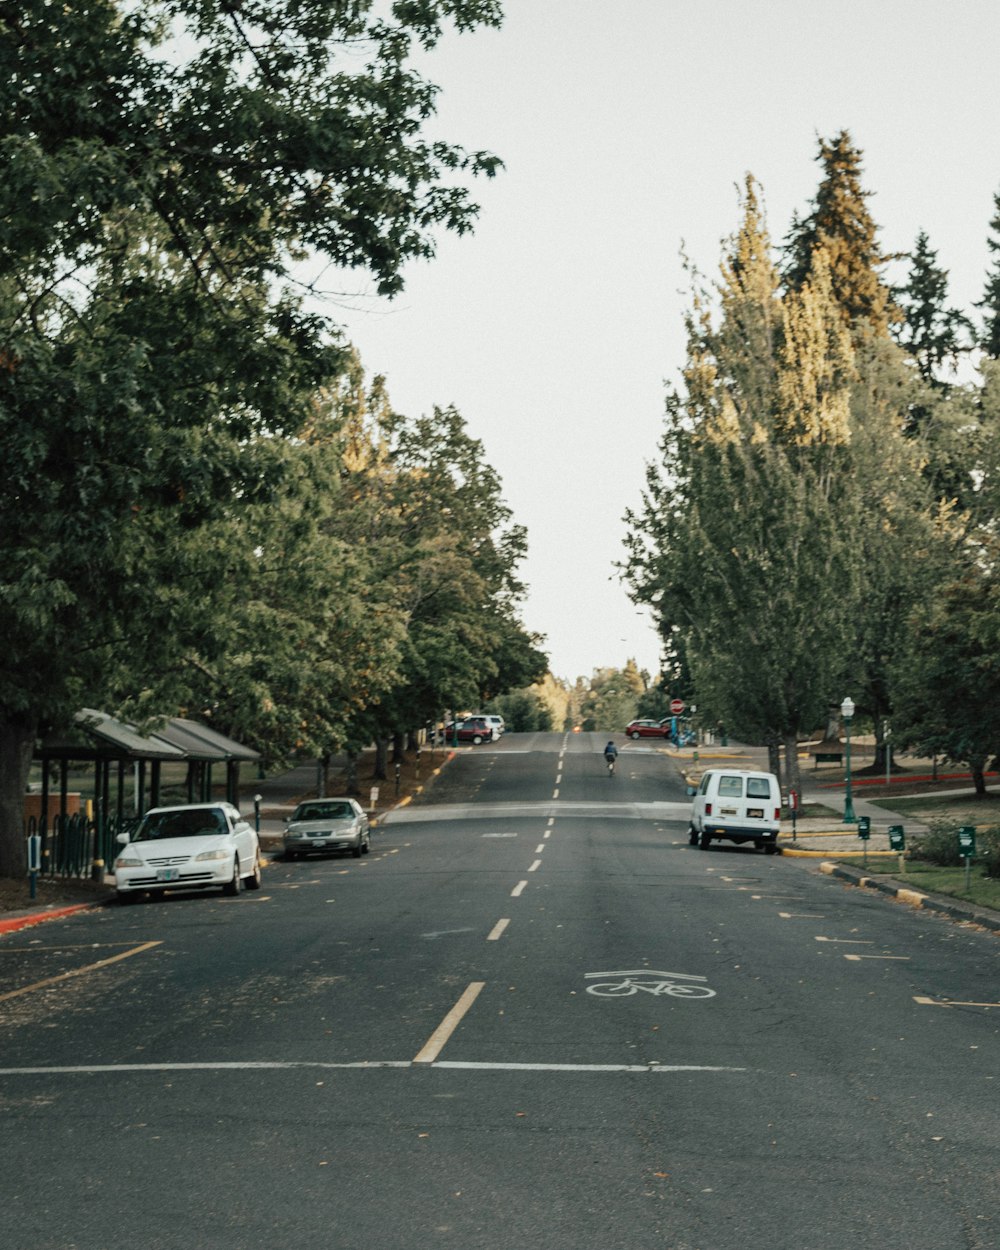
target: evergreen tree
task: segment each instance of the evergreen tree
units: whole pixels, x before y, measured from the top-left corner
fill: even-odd
[[[810,212],[803,220],[795,219],[785,245],[785,281],[792,290],[800,289],[811,274],[817,249],[825,250],[834,297],[849,325],[867,324],[878,333],[885,333],[898,314],[891,303],[890,292],[878,273],[888,259],[882,252],[877,237],[877,227],[865,203],[870,194],[862,188],[862,155],[846,130],[832,140],[820,140],[818,158],[824,173]]]
[[[983,299],[975,305],[983,310],[984,322],[980,345],[988,357],[995,359],[1000,358],[1000,191],[994,198],[995,213],[990,223],[991,236],[986,242],[993,259],[992,267],[988,274]]]
[[[940,388],[946,385],[940,374],[946,364],[954,372],[959,356],[972,346],[973,327],[971,321],[961,311],[946,305],[948,272],[937,265],[937,252],[930,248],[927,234],[922,230],[918,235],[911,257],[911,264],[906,284],[893,292],[903,318],[896,331],[896,338],[915,360],[921,376],[930,386]]]

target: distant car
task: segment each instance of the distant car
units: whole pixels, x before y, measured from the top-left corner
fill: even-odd
[[[495,739],[501,737],[505,731],[505,724],[504,720],[501,716],[489,714],[483,718],[493,731],[493,735]]]
[[[626,735],[634,740],[644,737],[652,737],[665,738],[670,736],[670,727],[669,722],[665,723],[660,721],[648,720],[635,720],[628,725],[624,731]]]
[[[285,859],[296,859],[311,852],[341,850],[349,850],[356,859],[370,850],[370,831],[368,818],[358,802],[351,798],[327,798],[301,801],[288,820],[283,838]]]
[[[492,740],[494,736],[492,729],[485,717],[470,717],[470,718],[446,724],[444,728],[444,738],[445,744],[449,744],[456,740],[460,742],[471,742],[476,745]]]
[[[122,848],[114,862],[115,889],[119,901],[126,902],[145,892],[218,887],[231,896],[238,894],[242,886],[255,891],[261,884],[259,842],[254,828],[231,803],[214,803],[155,808],[147,811],[134,833],[117,835]]]

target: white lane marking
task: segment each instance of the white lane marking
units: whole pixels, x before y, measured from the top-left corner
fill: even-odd
[[[516,833],[487,833],[480,836],[485,839],[490,838],[490,839],[505,838],[515,838],[519,835]]]
[[[541,860],[535,860],[532,864],[527,871],[532,872],[536,871],[541,865]]]
[[[420,936],[425,939],[435,939],[444,936],[469,932],[473,931],[472,927],[461,928],[441,931],[434,931],[421,934]]]
[[[841,944],[873,944],[872,940],[850,939],[839,939],[816,935],[814,940],[818,942]]]
[[[543,834],[543,839],[549,839],[551,835],[551,830],[547,828]]]
[[[872,955],[846,954],[843,956],[845,960],[857,962],[863,960],[881,960],[904,961],[909,961],[910,957],[886,955]]]
[[[941,1000],[928,997],[914,996],[914,1002],[921,1005],[930,1005],[942,1007],[963,1007],[1000,1008],[1000,1002],[987,1003],[952,1000]]]
[[[471,982],[458,1000],[413,1060],[413,1064],[428,1064],[433,1063],[486,984],[485,982]]]
[[[561,784],[562,778],[562,772],[558,772],[555,781],[556,785]]]
[[[498,921],[487,937],[487,941],[494,941],[498,940],[510,922],[509,918],[505,918]]]
[[[544,842],[539,844],[536,848],[536,855],[544,852],[545,848]]]
[[[382,1061],[294,1061],[237,1061],[146,1063],[8,1068],[0,1068],[0,1076],[96,1075],[116,1073],[147,1073],[217,1071],[223,1072],[317,1070],[410,1069],[416,1066],[416,1060]],[[743,1067],[704,1065],[662,1064],[652,1060],[646,1064],[582,1064],[437,1061],[427,1065],[440,1069],[480,1071],[519,1071],[601,1073],[745,1072],[750,1070]],[[939,1003],[935,1000],[917,998],[917,1002],[943,1006],[962,1005],[1000,1006],[996,1004]]]
[[[555,817],[549,816],[547,828],[550,829],[554,826],[555,822]]]
[[[523,880],[517,884],[511,892],[511,897],[518,898],[528,883]]]
[[[822,919],[826,916],[809,913],[789,913],[779,911],[778,916],[783,919],[802,918],[809,918]]]
[[[559,789],[557,785],[553,792],[552,799],[558,799],[559,795]]]
[[[440,1068],[475,1070],[562,1072],[650,1072],[747,1072],[747,1068],[739,1067],[704,1065],[670,1065],[652,1061],[646,1064],[570,1064],[548,1063],[484,1062],[439,1061],[433,1066]]]
[[[755,901],[765,900],[800,901],[801,896],[766,894],[752,894],[751,899]]]

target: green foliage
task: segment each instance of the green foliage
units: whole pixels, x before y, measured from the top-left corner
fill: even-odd
[[[959,855],[959,825],[956,821],[938,819],[930,822],[929,832],[919,835],[912,840],[908,854],[914,860],[933,864],[943,867],[957,867],[965,865],[965,860]],[[990,825],[976,828],[976,855],[973,862],[976,870],[988,878],[1000,879],[1000,825]]]
[[[958,826],[951,821],[936,820],[929,822],[929,832],[912,837],[907,854],[912,859],[945,867],[959,866],[963,861],[959,855]]]
[[[932,386],[939,387],[945,385],[940,373],[947,364],[953,373],[961,354],[971,349],[973,330],[971,321],[960,310],[946,306],[948,273],[937,265],[937,252],[930,248],[927,233],[920,231],[911,258],[911,266],[906,284],[894,291],[895,302],[904,316],[896,330],[897,339],[915,361],[923,379]]]
[[[992,265],[987,275],[983,298],[976,306],[983,310],[983,327],[979,342],[981,347],[988,357],[995,360],[1000,358],[1000,191],[994,198],[995,213],[989,224],[991,233],[987,240],[988,249],[992,257]]]
[[[529,687],[525,689],[515,690],[491,700],[484,710],[491,713],[501,715],[504,719],[506,732],[549,732],[558,726],[554,724],[551,711],[535,688]]]
[[[372,624],[360,588],[372,570],[345,539],[322,550],[332,608],[315,585],[295,606],[278,589],[277,532],[293,559],[303,560],[310,527],[286,478],[303,467],[280,443],[308,424],[316,389],[340,371],[346,355],[333,326],[302,308],[291,271],[318,253],[323,264],[368,272],[383,293],[397,292],[406,259],[433,254],[436,229],[468,230],[477,211],[460,182],[496,170],[497,159],[426,138],[436,90],[408,65],[413,45],[431,46],[447,20],[462,29],[500,20],[493,0],[413,0],[384,13],[370,1],[260,0],[237,5],[208,0],[153,0],[141,7],[118,0],[54,7],[45,0],[5,6],[0,23],[0,436],[7,486],[0,500],[0,625],[7,643],[0,667],[0,755],[20,759],[40,723],[64,721],[83,697],[127,691],[135,708],[184,702],[225,712],[235,726],[256,722],[274,750],[291,735],[283,714],[313,742],[321,684],[328,700],[374,698],[397,663],[398,627]],[[5,767],[0,788],[0,873],[23,867],[19,809],[25,774]],[[368,648],[385,671],[366,693],[356,673]],[[321,653],[311,677],[294,653],[318,636]],[[322,732],[336,737],[345,727],[333,716]]]
[[[579,722],[584,729],[614,733],[621,733],[629,722],[636,718],[640,697],[644,693],[647,682],[646,675],[638,670],[633,660],[628,660],[624,669],[604,668],[595,670],[583,695],[579,710]]]
[[[810,213],[802,220],[795,219],[785,243],[785,281],[790,290],[800,290],[812,277],[816,252],[826,253],[834,299],[849,325],[864,323],[881,335],[898,316],[879,271],[887,263],[877,239],[877,227],[865,203],[870,194],[861,187],[861,155],[846,129],[831,140],[820,139],[817,159],[824,173]]]

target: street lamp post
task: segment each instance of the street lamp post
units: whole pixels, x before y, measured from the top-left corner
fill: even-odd
[[[846,756],[845,803],[843,823],[855,823],[856,819],[853,807],[851,784],[851,762],[850,733],[855,704],[848,695],[843,701],[840,708],[845,730]]]

